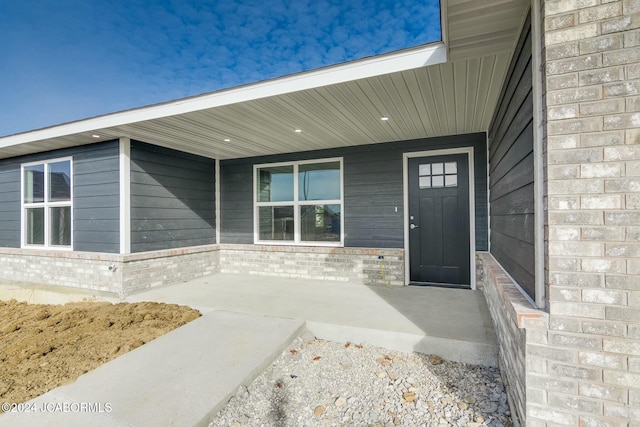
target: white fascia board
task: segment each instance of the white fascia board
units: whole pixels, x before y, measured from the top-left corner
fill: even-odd
[[[443,42],[436,42],[414,48],[326,67],[269,80],[159,104],[105,115],[0,138],[0,148],[98,130],[197,111],[254,100],[356,80],[439,64],[446,62],[446,50]]]

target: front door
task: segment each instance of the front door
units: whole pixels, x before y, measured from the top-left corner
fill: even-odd
[[[409,219],[409,242],[410,284],[428,284],[451,285],[470,287],[470,231],[469,192],[469,162],[467,154],[454,154],[441,156],[408,158]]]

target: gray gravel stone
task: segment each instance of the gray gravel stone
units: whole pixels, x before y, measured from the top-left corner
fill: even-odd
[[[280,357],[248,386],[241,386],[225,407],[211,420],[210,427],[225,426],[358,426],[362,425],[381,426],[512,426],[509,409],[499,369],[453,362],[418,353],[407,354],[376,347],[323,341],[314,339],[297,339]]]

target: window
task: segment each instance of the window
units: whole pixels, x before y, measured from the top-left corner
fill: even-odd
[[[71,248],[72,184],[71,159],[58,159],[44,162],[26,164],[22,165],[22,230],[23,246]]]
[[[420,164],[419,167],[419,189],[432,188],[453,187],[457,187],[457,162],[436,162],[438,163]]]
[[[296,162],[262,165],[255,165],[254,170],[255,194],[255,241],[286,244],[342,245],[342,158],[312,161]]]

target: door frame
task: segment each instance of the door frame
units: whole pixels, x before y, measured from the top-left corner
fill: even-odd
[[[460,148],[443,149],[403,153],[403,200],[404,224],[405,278],[405,285],[409,285],[410,279],[409,217],[408,162],[409,158],[422,157],[430,157],[455,154],[467,154],[468,159],[469,179],[469,231],[470,281],[471,289],[476,291],[476,263],[475,258],[476,252],[475,223],[475,198],[474,147],[458,147]]]

